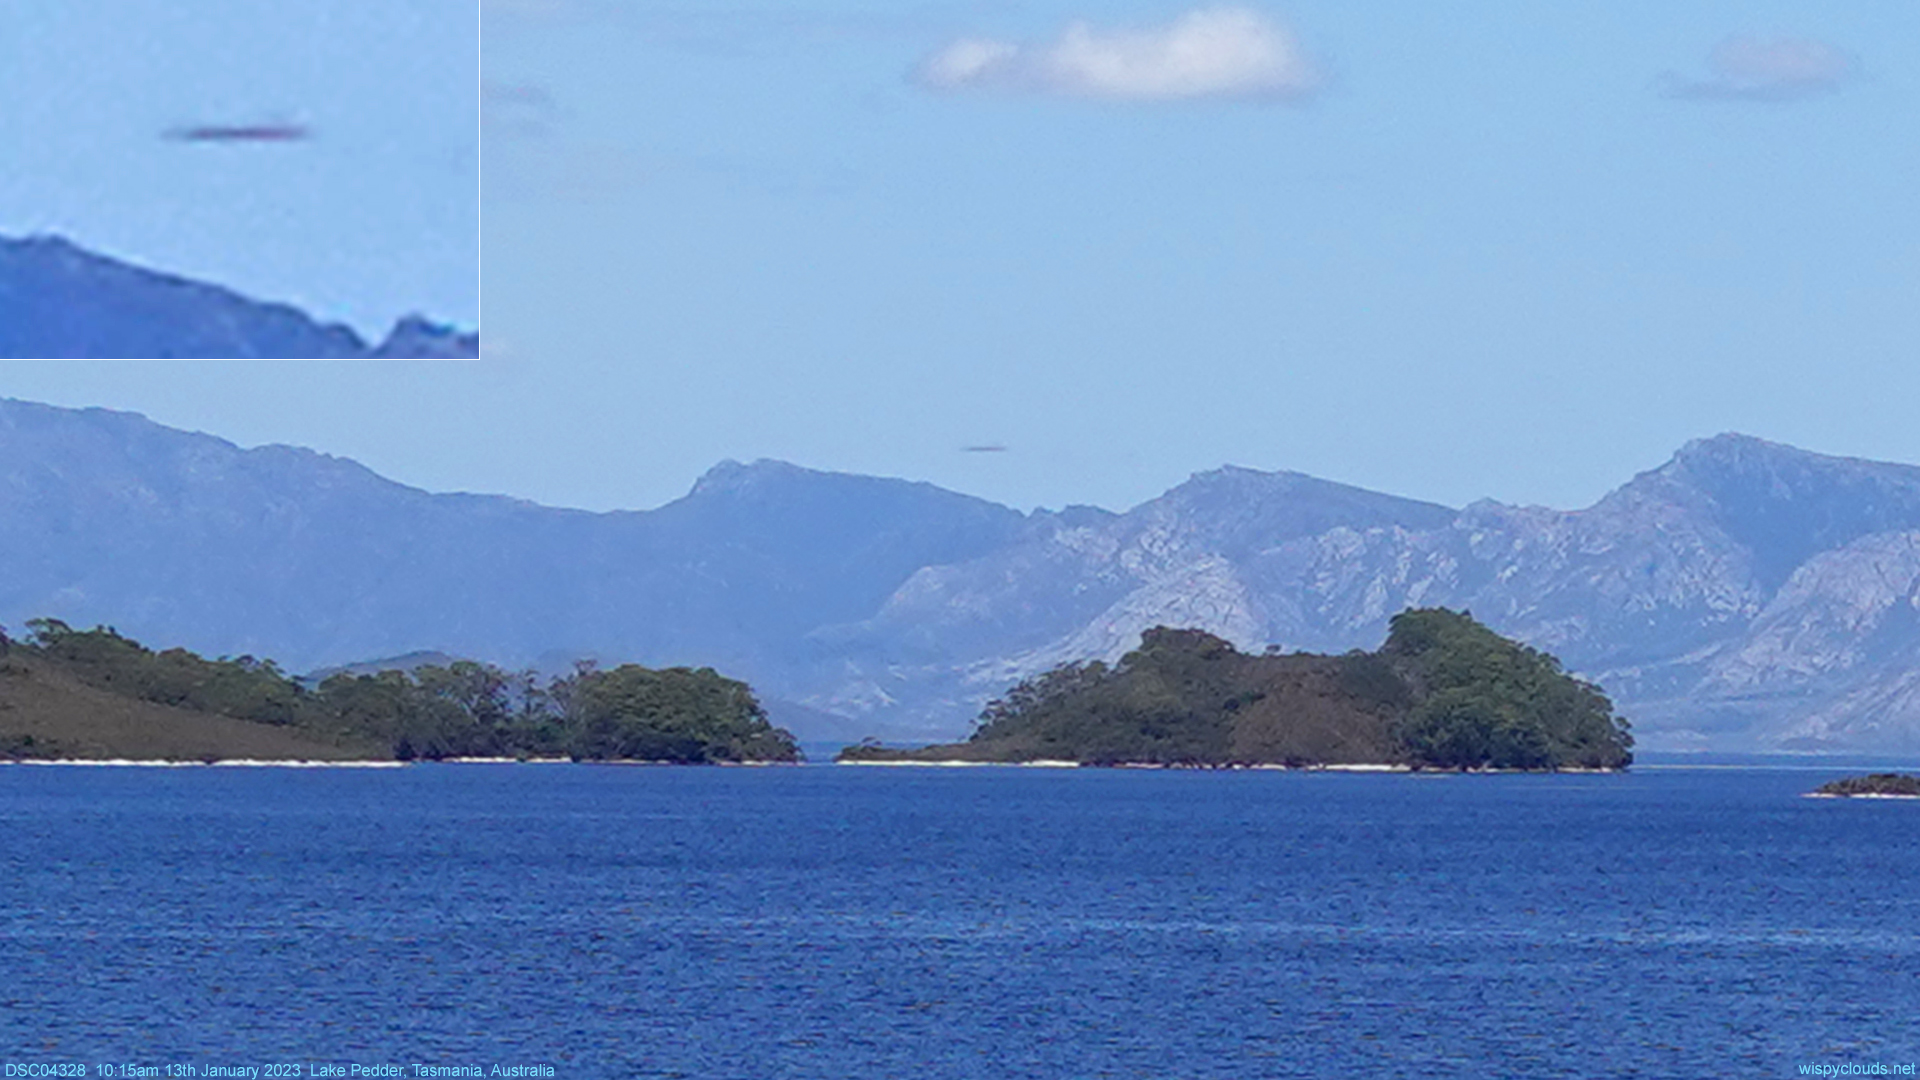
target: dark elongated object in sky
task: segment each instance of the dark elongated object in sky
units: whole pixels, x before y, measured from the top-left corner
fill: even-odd
[[[312,136],[311,129],[307,125],[287,123],[236,125],[199,125],[169,129],[164,136],[175,141],[201,142],[283,142],[304,141]]]

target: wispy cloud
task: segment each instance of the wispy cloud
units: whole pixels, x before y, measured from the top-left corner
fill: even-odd
[[[633,195],[651,180],[656,170],[631,147],[605,142],[574,143],[563,140],[535,143],[504,140],[490,143],[483,173],[488,193],[517,201],[553,201],[575,203],[617,202]]]
[[[703,49],[733,49],[763,46],[790,47],[909,36],[921,38],[980,6],[977,1],[959,4],[907,4],[894,0],[869,10],[832,12],[796,10],[792,4],[771,3],[753,7],[708,2],[635,4],[629,0],[480,0],[483,16],[496,17],[502,27],[529,28],[590,22],[618,25],[650,40]]]
[[[509,83],[483,77],[481,88],[481,113],[486,159],[483,170],[488,192],[508,199],[583,202],[615,201],[627,197],[648,182],[654,170],[633,148],[616,143],[583,141],[569,130],[568,111],[544,86],[533,82]]]
[[[923,60],[912,73],[920,85],[939,91],[985,90],[1128,101],[1171,101],[1219,98],[1294,100],[1308,96],[1321,85],[1321,74],[1288,29],[1257,11],[1232,6],[1190,11],[1170,23],[1156,27],[1101,29],[1081,21],[1069,25],[1057,39],[1044,42],[1018,42],[985,38],[966,38],[954,41]]]
[[[941,6],[903,5],[896,1],[877,10],[826,12],[777,6],[753,8],[656,8],[628,12],[628,20],[645,33],[672,42],[702,46],[779,45],[811,45],[907,37],[922,37],[949,23],[954,16]]]
[[[551,95],[542,87],[532,84],[506,84],[483,79],[481,95],[481,113],[483,124],[489,132],[517,138],[544,138],[552,133],[559,111]]]
[[[1858,74],[1852,57],[1833,45],[1810,38],[1763,39],[1749,36],[1734,36],[1716,45],[1707,59],[1707,76],[1699,79],[1672,72],[1663,73],[1660,92],[1671,98],[1717,101],[1780,102],[1797,100],[1835,91]]]
[[[483,0],[483,12],[529,18],[557,18],[577,14],[580,6],[576,0]]]

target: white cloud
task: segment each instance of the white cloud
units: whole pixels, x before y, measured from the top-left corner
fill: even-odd
[[[917,75],[924,84],[943,89],[959,88],[1005,76],[1019,61],[1020,47],[1011,43],[984,39],[962,39],[952,43],[922,62]]]
[[[1708,76],[1700,80],[1668,72],[1663,78],[1663,92],[1670,97],[1690,99],[1771,102],[1795,100],[1836,90],[1856,74],[1853,58],[1837,47],[1814,39],[1798,38],[1762,39],[1738,35],[1719,43],[1707,58]]]
[[[1167,25],[1148,28],[1102,30],[1080,21],[1068,26],[1056,40],[1037,44],[973,38],[955,41],[923,60],[914,73],[918,83],[944,91],[982,89],[1131,101],[1165,101],[1216,98],[1298,99],[1312,93],[1321,83],[1319,72],[1287,29],[1253,9],[1224,7],[1190,11]]]

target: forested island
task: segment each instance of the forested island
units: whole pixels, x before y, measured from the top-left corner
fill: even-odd
[[[549,678],[468,660],[367,674],[336,673],[312,686],[255,657],[207,659],[180,647],[156,652],[106,626],[79,631],[56,619],[36,619],[22,642],[0,635],[0,759],[261,760],[437,760],[466,757],[693,763],[793,762],[801,757],[791,734],[772,725],[748,685],[705,668],[653,669],[627,664],[603,670],[583,661],[566,675]]]
[[[1397,766],[1415,769],[1623,769],[1632,762],[1630,726],[1599,688],[1566,674],[1555,657],[1495,634],[1465,612],[1413,608],[1394,617],[1382,648],[1339,655],[1241,653],[1226,641],[1200,630],[1157,627],[1144,633],[1141,645],[1111,666],[1099,661],[1066,664],[1022,682],[986,707],[972,736],[966,742],[909,749],[887,748],[871,740],[843,749],[836,760],[853,763],[1066,761],[1085,765],[1238,766]]]
[[[1810,794],[1823,797],[1841,797],[1920,798],[1920,777],[1893,773],[1879,773],[1858,777],[1850,777],[1830,782],[1820,787]]]

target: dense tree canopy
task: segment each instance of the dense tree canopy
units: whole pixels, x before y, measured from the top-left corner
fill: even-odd
[[[57,662],[90,685],[150,702],[273,724],[289,724],[313,717],[299,685],[283,674],[273,662],[246,656],[208,660],[181,648],[156,653],[107,626],[81,632],[56,619],[34,619],[26,624],[31,633],[27,643],[42,657]]]
[[[903,752],[868,743],[842,751],[842,760],[941,759],[1008,761],[1059,759],[1093,764],[1152,763],[1169,765],[1395,763],[1425,768],[1613,768],[1631,763],[1629,728],[1600,689],[1565,674],[1553,657],[1496,635],[1465,613],[1419,608],[1395,616],[1382,649],[1339,656],[1241,654],[1228,642],[1201,631],[1158,627],[1145,632],[1140,646],[1111,667],[1098,661],[1066,664],[1026,680],[986,707],[974,736],[965,743]]]
[[[281,671],[273,662],[247,656],[209,660],[181,648],[155,652],[108,626],[82,631],[54,619],[31,620],[31,637],[20,646],[96,688],[154,703],[273,725],[293,725],[318,735],[376,740],[401,760],[511,756],[567,756],[579,760],[651,760],[689,763],[798,760],[798,750],[789,732],[773,727],[749,687],[707,668],[654,670],[627,664],[605,671],[583,662],[567,675],[543,680],[533,671],[516,672],[470,661],[366,674],[339,673],[311,688]]]
[[[713,761],[792,760],[797,754],[790,735],[769,725],[765,713],[745,684],[720,677],[711,668],[652,670],[634,665],[623,665],[608,671],[583,671],[563,688],[570,721],[570,749],[575,757]]]
[[[1444,767],[1542,768],[1557,765],[1613,767],[1629,763],[1632,740],[1625,720],[1615,714],[1612,703],[1598,687],[1565,674],[1557,658],[1502,637],[1465,614],[1440,609],[1411,609],[1393,617],[1382,655],[1412,687],[1416,701],[1399,732],[1413,760]]]

